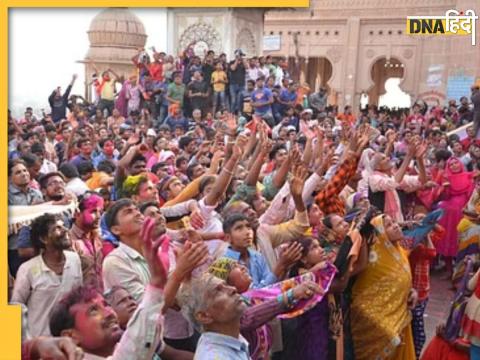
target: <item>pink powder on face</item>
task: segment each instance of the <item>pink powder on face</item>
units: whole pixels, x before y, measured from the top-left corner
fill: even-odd
[[[89,198],[83,201],[83,205],[84,209],[82,213],[83,221],[84,225],[89,226],[93,225],[95,218],[93,214],[92,213],[98,209],[100,210],[103,209],[104,205],[104,201],[102,197],[95,195],[91,195]]]

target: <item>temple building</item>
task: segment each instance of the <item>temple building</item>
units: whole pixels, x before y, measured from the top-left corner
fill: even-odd
[[[263,42],[263,27],[264,11],[260,9],[238,8],[169,8],[167,16],[167,47],[167,53],[178,55],[183,50],[191,47],[198,56],[203,56],[205,50],[214,50],[216,54],[226,53],[228,57],[233,57],[235,49],[240,48],[249,56],[261,55]]]
[[[471,9],[480,15],[480,3],[476,0],[312,0],[309,8],[264,10],[251,8],[168,8],[165,29],[167,36],[167,53],[176,56],[188,48],[201,57],[207,50],[214,50],[216,54],[225,53],[231,58],[236,48],[240,48],[249,56],[259,55],[288,56],[289,70],[293,78],[309,84],[312,90],[317,90],[320,85],[329,88],[330,103],[357,107],[362,103],[377,104],[385,89],[385,81],[390,78],[398,79],[401,90],[413,100],[422,99],[431,104],[443,104],[449,99],[469,94],[469,88],[480,76],[480,29],[477,23],[476,36],[476,47],[471,45],[471,36],[432,35],[414,36],[406,34],[406,16],[444,16],[447,10],[454,9],[461,11]],[[87,84],[94,72],[91,60],[100,71],[111,68],[120,75],[127,77],[132,72],[131,59],[146,43],[147,36],[144,26],[133,10],[125,8],[110,8],[102,11],[93,20],[88,31],[90,47],[84,59]],[[91,98],[91,87],[86,85],[87,98]]]
[[[461,11],[471,9],[480,15],[480,4],[477,0],[312,0],[308,9],[276,10],[265,13],[264,34],[265,38],[264,55],[287,56],[289,60],[289,70],[294,78],[307,83],[315,90],[321,85],[329,89],[331,102],[341,106],[349,104],[358,107],[362,96],[367,97],[370,104],[377,104],[380,96],[385,93],[385,81],[390,77],[401,78],[400,86],[403,91],[411,96],[412,100],[422,99],[431,104],[445,103],[448,99],[470,94],[470,87],[480,75],[480,32],[478,19],[476,31],[476,46],[471,45],[471,36],[434,35],[416,36],[406,35],[406,16],[444,16],[447,10],[454,9]]]

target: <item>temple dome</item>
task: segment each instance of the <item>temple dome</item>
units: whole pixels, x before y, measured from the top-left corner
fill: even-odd
[[[107,8],[101,12],[92,20],[89,30],[87,31],[90,43],[89,49],[85,57],[85,61],[93,60],[96,63],[111,64],[131,64],[131,58],[137,53],[137,49],[145,46],[147,37],[143,23],[133,12],[126,8]]]
[[[139,48],[145,45],[147,37],[144,26],[139,18],[127,8],[108,8],[99,13],[91,22],[88,34],[91,47],[101,47],[105,46],[112,47],[128,47]]]

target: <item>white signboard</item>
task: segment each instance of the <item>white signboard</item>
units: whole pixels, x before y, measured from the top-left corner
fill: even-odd
[[[266,51],[277,51],[281,50],[281,36],[279,35],[270,35],[268,36],[264,36],[263,39],[263,50]]]
[[[433,88],[441,87],[442,86],[442,82],[444,66],[445,65],[442,64],[438,65],[433,65],[428,68],[428,73],[426,82],[428,87]]]

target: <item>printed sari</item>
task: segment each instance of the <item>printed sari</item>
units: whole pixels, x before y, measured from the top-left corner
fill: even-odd
[[[474,262],[479,261],[480,259],[480,222],[475,218],[473,218],[469,215],[465,215],[457,226],[458,236],[458,249],[455,262],[455,266],[452,278],[452,280],[456,286],[462,278],[465,271],[465,261],[466,256],[470,256]],[[475,191],[467,204],[467,210],[472,214],[480,214],[480,197],[478,191]]]
[[[407,360],[416,359],[411,328],[411,314],[407,307],[408,295],[412,285],[412,281],[407,252],[398,244],[393,244],[388,240],[384,227],[383,214],[374,218],[371,223],[376,229],[375,243],[371,246],[367,268],[359,274],[352,290],[351,317],[351,330],[354,344],[356,360],[396,359]]]
[[[294,345],[289,347],[297,353],[302,354],[302,359],[309,360],[309,359],[326,360],[328,352],[328,323],[329,312],[327,299],[325,295],[328,291],[335,275],[337,271],[334,265],[326,261],[325,267],[314,272],[308,272],[261,289],[252,289],[241,295],[248,299],[250,305],[259,305],[275,298],[283,293],[308,280],[315,282],[325,291],[315,295],[309,299],[299,301],[290,311],[277,315],[279,319],[288,319],[295,330],[294,339]],[[271,346],[272,337],[271,332],[266,326],[257,328],[255,339],[248,338],[251,348],[252,359],[262,359],[267,358],[265,355]],[[285,358],[290,358],[293,356],[288,356]]]

